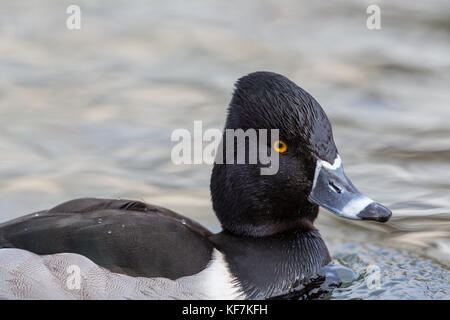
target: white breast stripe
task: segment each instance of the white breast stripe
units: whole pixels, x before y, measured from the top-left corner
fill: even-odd
[[[217,300],[226,299],[244,299],[245,297],[236,279],[232,275],[222,253],[214,248],[212,256],[213,260],[209,264],[206,269],[195,275],[181,278],[176,281],[187,287],[196,287],[196,290],[200,292],[204,292],[208,299],[213,299]]]

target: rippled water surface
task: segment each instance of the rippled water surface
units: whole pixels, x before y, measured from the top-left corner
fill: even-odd
[[[168,207],[198,220],[213,230],[219,230],[210,204],[208,186],[211,166],[174,166],[170,160],[170,133],[176,128],[192,129],[194,120],[203,120],[205,128],[222,128],[234,81],[240,76],[256,70],[270,70],[286,75],[312,94],[321,104],[332,122],[335,137],[347,174],[359,189],[394,210],[392,220],[385,225],[336,219],[323,210],[316,224],[328,243],[336,264],[342,267],[343,286],[333,291],[327,298],[450,299],[450,260],[450,2],[437,0],[414,4],[407,1],[388,2],[336,1],[329,3],[298,1],[181,1],[168,3],[164,1],[77,1],[82,10],[82,29],[70,32],[65,26],[67,2],[63,1],[3,1],[0,8],[0,189],[0,222],[74,198],[88,196],[138,199]],[[366,28],[366,7],[377,2],[382,10],[382,30],[370,31]],[[378,290],[367,287],[368,267],[372,265],[378,266],[381,275]]]

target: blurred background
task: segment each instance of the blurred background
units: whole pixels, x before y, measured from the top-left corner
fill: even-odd
[[[412,3],[408,1],[335,1],[327,3],[292,0],[240,1],[124,1],[40,0],[26,1],[2,0],[0,10],[0,222],[32,212],[52,207],[63,201],[86,196],[139,199],[166,207],[198,220],[213,231],[221,230],[212,211],[209,193],[210,165],[175,166],[170,159],[172,131],[177,128],[193,129],[193,120],[202,120],[205,128],[222,128],[235,80],[252,71],[265,70],[283,74],[311,93],[326,111],[333,126],[334,136],[348,176],[360,190],[393,210],[392,220],[386,225],[337,219],[323,210],[316,224],[327,242],[336,264],[341,267],[344,286],[331,293],[328,298],[371,298],[450,299],[450,1],[440,0]],[[364,280],[368,265],[378,265],[381,271],[381,289],[369,290]],[[81,30],[68,30],[66,9],[71,3],[81,7]],[[381,30],[368,30],[366,9],[371,3],[381,7]]]

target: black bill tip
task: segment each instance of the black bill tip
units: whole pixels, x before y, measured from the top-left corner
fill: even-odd
[[[373,202],[368,205],[357,215],[360,219],[365,220],[370,220],[380,222],[387,222],[390,218],[392,216],[392,212],[387,208],[378,203],[374,202]]]

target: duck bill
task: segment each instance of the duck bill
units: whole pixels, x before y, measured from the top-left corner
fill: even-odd
[[[338,155],[333,164],[327,162],[319,159],[317,162],[313,184],[309,197],[309,201],[318,205],[339,216],[350,219],[357,220],[371,220],[379,222],[384,222],[388,221],[392,214],[390,210],[359,192],[345,175],[343,169],[340,157]]]

